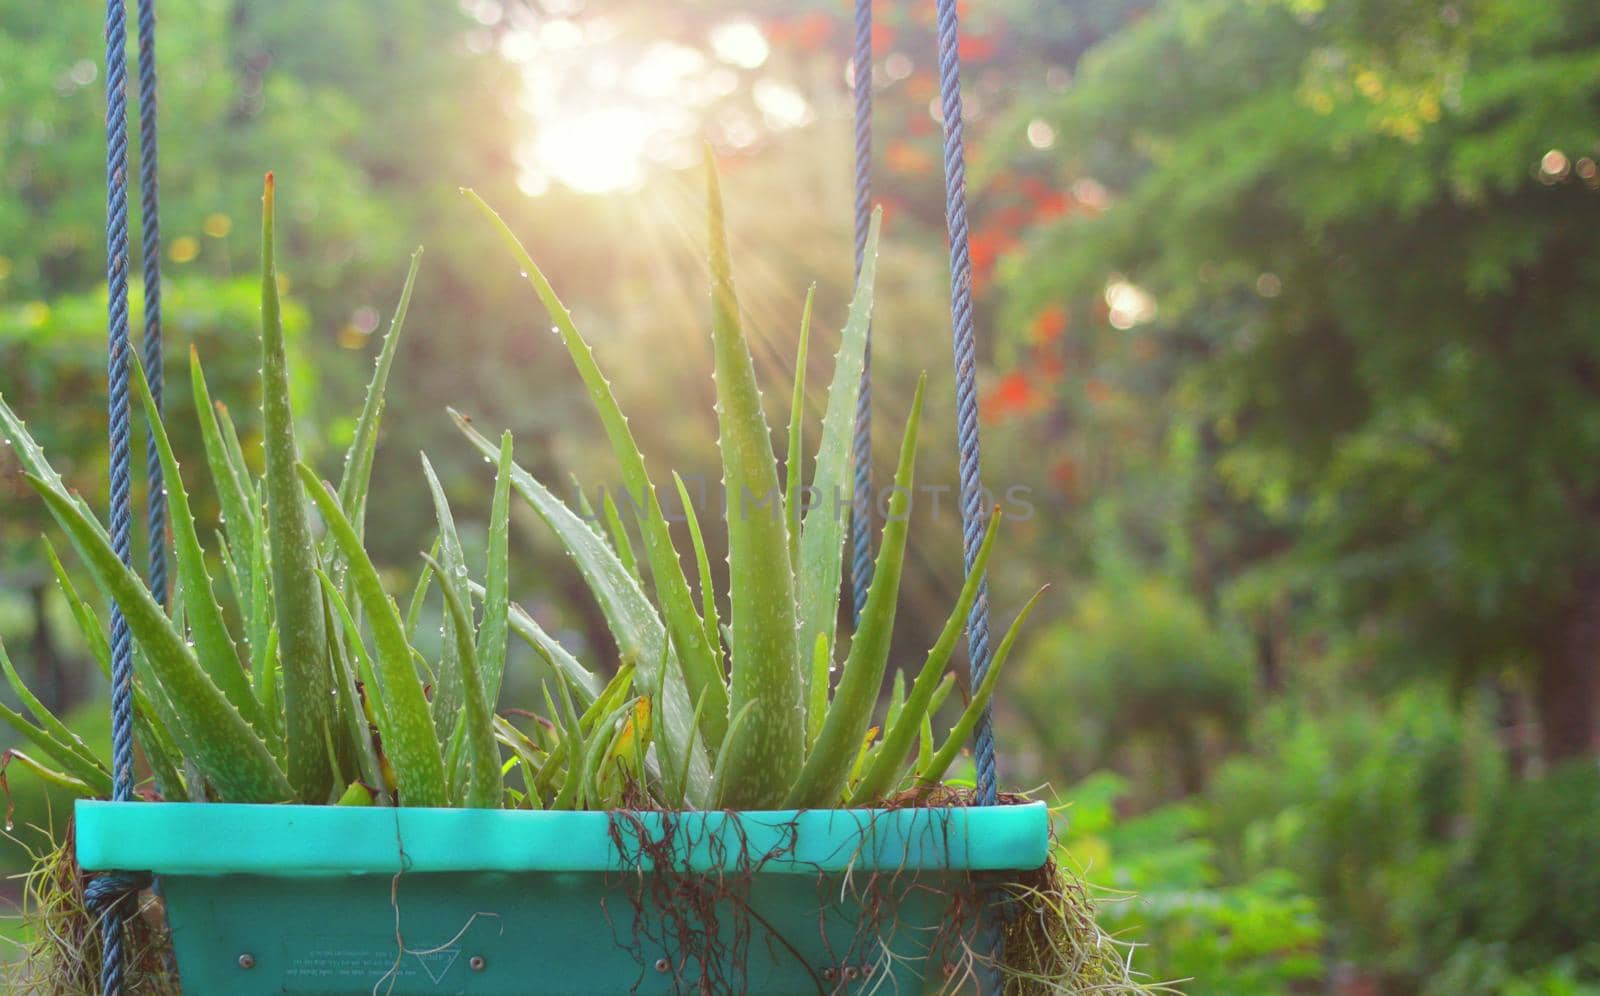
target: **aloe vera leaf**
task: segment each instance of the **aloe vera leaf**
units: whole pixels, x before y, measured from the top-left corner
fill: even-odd
[[[404,630],[409,641],[413,638],[423,605],[432,580],[433,568],[425,563],[412,592],[404,619]],[[429,557],[436,559],[440,554],[442,540],[437,535],[429,551]]]
[[[636,578],[640,578],[639,567],[628,533],[609,491],[602,493],[602,505],[605,529],[619,560],[627,571]]]
[[[727,504],[730,610],[733,631],[730,710],[737,713],[756,702],[752,717],[727,759],[726,779],[718,784],[724,805],[744,809],[769,808],[781,801],[799,771],[804,753],[805,726],[802,687],[806,677],[797,654],[794,578],[789,558],[787,526],[778,504],[780,497],[776,461],[752,361],[742,330],[732,276],[717,176],[707,149],[707,182],[711,271],[712,329],[720,447]],[[771,501],[771,509],[747,507],[747,499]]]
[[[385,736],[389,726],[389,715],[383,698],[379,693],[379,687],[373,661],[360,634],[354,615],[341,593],[336,596],[329,595],[329,602],[348,635],[348,645],[351,649],[360,679],[368,693],[361,699],[365,718],[377,727],[380,736]],[[336,595],[338,587],[325,572],[318,572],[326,594],[331,584]]]
[[[812,311],[816,288],[814,283],[808,288],[804,301],[797,351],[788,431],[784,480],[785,488],[784,505],[789,531],[789,549],[791,564],[799,564],[799,541],[801,526],[800,490],[803,478],[803,432],[808,346]],[[808,646],[801,643],[802,651]]]
[[[855,749],[869,722],[882,682],[892,636],[901,574],[909,529],[909,500],[913,483],[916,448],[926,382],[925,374],[918,384],[902,440],[894,484],[869,593],[821,731],[806,763],[788,796],[787,806],[802,808],[835,805],[846,783]]]
[[[941,709],[955,685],[956,677],[955,672],[947,672],[939,684],[929,702],[926,714],[931,717]]]
[[[634,711],[636,699],[629,699],[619,705],[605,716],[590,735],[584,745],[577,804],[579,808],[590,808],[592,803],[597,803],[602,795],[598,782],[599,770],[610,748],[620,733],[619,724]]]
[[[725,666],[720,633],[720,620],[716,603],[716,593],[704,539],[691,497],[686,486],[675,470],[673,476],[679,495],[695,555],[701,599],[701,613],[707,640],[716,661],[719,671]]]
[[[251,475],[248,462],[245,457],[236,425],[226,404],[217,400],[212,406],[221,429],[228,458],[234,468],[236,476],[252,500],[252,507],[258,507],[262,500],[260,490]],[[259,525],[261,517],[256,518]]]
[[[354,435],[345,457],[338,493],[341,506],[346,512],[358,537],[364,537],[364,526],[370,480],[379,428],[385,403],[386,384],[405,322],[422,253],[420,245],[413,253],[398,303],[376,361],[373,377],[369,383]]]
[[[706,716],[707,744],[720,743],[726,724],[727,694],[718,660],[712,653],[658,499],[657,492],[646,471],[643,456],[588,343],[581,337],[570,315],[539,268],[508,226],[475,192],[464,191],[497,227],[551,318],[596,409],[622,471],[623,482],[629,493],[643,497],[642,508],[637,510],[652,582],[689,690],[683,709],[705,687],[713,687],[713,699]]]
[[[511,487],[531,505],[571,555],[605,617],[621,658],[640,667],[643,687],[653,687],[659,682],[654,673],[667,639],[665,627],[635,579],[625,571],[609,543],[516,462],[511,463]],[[681,668],[672,668],[673,658],[668,657],[668,676],[661,710],[663,736],[656,742],[671,758],[691,757],[690,800],[697,809],[709,804],[710,768],[700,744],[689,739],[687,725],[692,700]],[[451,412],[460,431],[486,456],[494,458],[499,451],[458,413]],[[512,627],[539,648],[538,627],[528,627],[532,620],[514,610],[511,616]],[[706,714],[715,711],[715,693]],[[564,675],[572,673],[565,667],[557,668]]]
[[[628,698],[635,669],[632,664],[624,663],[596,698],[579,712],[574,704],[574,689],[571,682],[558,672],[557,678],[565,711],[559,715],[548,698],[548,688],[546,687],[547,707],[551,716],[571,714],[572,734],[566,737],[551,750],[549,759],[553,765],[565,762],[576,745],[581,743],[594,730],[601,719],[615,708],[618,703]]]
[[[378,674],[391,729],[384,743],[385,752],[395,771],[401,805],[421,807],[445,807],[449,802],[438,737],[420,681],[412,664],[411,653],[396,603],[383,589],[379,575],[338,504],[337,495],[303,463],[298,466],[301,479],[344,554],[353,588],[364,606],[374,639]]]
[[[724,788],[727,784],[728,770],[734,752],[738,749],[735,735],[743,729],[759,704],[753,700],[744,704],[735,715],[729,726],[729,733],[718,752],[712,776],[713,785],[717,787],[719,806],[726,809],[736,808],[727,803]]]
[[[669,808],[674,809],[686,808],[685,797],[689,774],[687,764],[679,764],[674,768],[666,769],[662,780],[664,797],[661,801]],[[691,735],[698,736],[704,710],[709,696],[703,693],[696,705],[690,724]]]
[[[629,772],[641,789],[646,789],[653,781],[659,785],[659,772],[652,772],[649,768],[649,745],[653,741],[654,723],[654,699],[646,698],[640,700],[644,709],[642,716],[637,705],[630,721],[632,737],[627,742],[627,757],[619,755],[617,764],[619,771],[625,763],[629,767]],[[625,802],[622,793],[626,791],[627,783],[619,780],[618,796],[612,806],[620,806]]]
[[[74,507],[82,521],[97,535],[109,543],[107,531],[80,496],[66,485],[58,473],[48,461],[43,450],[27,430],[25,425],[0,395],[0,433],[11,445],[11,451],[23,473],[37,478]]]
[[[904,705],[906,692],[904,671],[895,671],[891,679],[891,694],[883,727],[886,731],[892,727]]]
[[[1033,595],[1020,611],[999,644],[986,674],[944,743],[927,764],[920,769],[919,779],[926,787],[939,781],[970,737],[984,709],[992,697],[1002,671],[1018,634],[1046,589],[1042,589]]]
[[[538,746],[504,718],[497,715],[494,719],[495,733],[498,741],[506,746],[513,754],[513,761],[519,769],[523,780],[523,800],[527,802],[530,809],[544,809],[543,799],[538,788],[539,772],[544,762],[539,756]]]
[[[248,473],[241,479],[241,467],[236,464],[220,428],[197,349],[190,345],[190,378],[194,404],[210,475],[221,507],[224,529],[234,551],[245,552],[255,545],[258,523],[256,499],[249,489]],[[248,598],[250,562],[240,556],[237,566],[240,572],[238,596],[242,615],[249,612]]]
[[[281,664],[278,658],[279,638],[276,624],[269,627],[265,645],[266,649],[263,657],[265,665],[262,684],[261,699],[263,707],[269,718],[278,728],[281,735],[284,724],[282,696],[280,692],[283,678]]]
[[[5,651],[4,644],[0,641],[0,662],[8,682],[24,705],[32,712],[38,723],[31,722],[21,714],[0,703],[0,719],[47,754],[71,775],[93,789],[90,794],[109,795],[113,786],[109,769],[77,735],[71,731],[33,695],[20,678]]]
[[[467,594],[460,578],[446,576],[440,564],[435,563],[448,613],[453,620],[460,672],[458,682],[463,694],[463,718],[465,759],[469,774],[464,806],[476,809],[499,808],[502,793],[501,762],[493,733],[492,712],[486,699],[476,650],[473,644],[473,627]]]
[[[139,578],[117,556],[106,537],[85,518],[81,508],[47,482],[30,474],[27,480],[43,498],[93,572],[102,590],[121,608],[133,637],[143,650],[150,667],[175,706],[176,719],[183,727],[199,770],[232,802],[281,802],[294,794],[283,772],[277,765],[263,739],[251,728],[204,671],[183,638]]]
[[[836,636],[843,568],[843,547],[854,490],[854,477],[851,460],[855,418],[873,306],[877,248],[882,212],[873,212],[856,285],[837,352],[811,481],[816,505],[806,513],[798,543],[799,557],[795,565],[799,613],[798,646],[803,653],[813,646],[818,633],[827,633],[831,643]],[[826,696],[808,695],[808,709],[827,708]]]
[[[42,537],[44,548],[58,584],[61,589],[81,633],[88,644],[93,657],[108,681],[111,677],[111,651],[100,622],[76,588],[65,568],[53,544],[46,538]]]
[[[858,749],[855,754],[848,781],[859,777],[860,772],[879,733],[879,727],[873,726],[867,730]]]
[[[595,802],[598,808],[615,808],[620,807],[628,776],[639,779],[644,770],[642,745],[649,740],[652,724],[652,700],[648,695],[634,697],[604,750],[593,780]]]
[[[259,693],[264,686],[267,672],[274,666],[275,643],[269,647],[276,624],[273,614],[273,600],[269,581],[270,573],[270,553],[264,529],[258,520],[255,530],[255,539],[248,550],[251,562],[249,599],[251,604],[247,634],[247,643],[250,650],[252,683]],[[281,726],[281,720],[274,720],[275,725]]]
[[[935,750],[935,746],[931,714],[925,713],[919,726],[917,754],[915,764],[915,770],[920,773],[929,765]]]
[[[509,606],[509,620],[511,629],[531,647],[556,671],[573,686],[575,694],[586,704],[593,701],[601,689],[599,677],[584,666],[553,637],[548,634],[527,612],[518,605],[512,602]]]
[[[248,592],[223,531],[214,529],[213,534],[218,557],[222,565],[222,574],[236,610],[248,629],[249,618]]]
[[[918,750],[914,770],[920,772],[925,769],[930,762],[935,750],[933,727],[933,719],[955,686],[956,674],[948,671],[936,690],[923,719],[919,732]],[[894,785],[899,785],[905,774],[905,768],[903,764],[895,779]]]
[[[808,686],[809,703],[806,716],[807,726],[807,738],[806,743],[808,751],[813,747],[821,731],[826,712],[833,662],[829,633],[818,633],[812,651],[811,673]]]
[[[141,710],[154,736],[142,741],[148,747],[153,744],[164,745],[174,748],[167,758],[175,769],[187,766],[186,758],[195,754],[196,750],[173,705],[139,646],[136,642],[133,649],[134,693],[137,723]],[[110,669],[108,657],[104,672],[109,682]]]
[[[624,664],[609,681],[599,697],[590,705],[582,710],[578,717],[579,731],[585,735],[593,731],[596,722],[625,698],[629,697],[636,668],[630,664]],[[568,689],[570,694],[571,689],[569,684]]]
[[[574,686],[561,674],[557,674],[557,686],[562,694],[562,703],[573,717],[573,735],[566,737],[550,750],[550,762],[557,765],[567,761],[574,748],[592,732],[600,720],[626,698],[634,679],[634,665],[625,662],[606,684],[599,696],[580,711],[574,705]],[[549,700],[549,689],[546,689],[546,703],[550,716],[558,716]],[[573,763],[581,765],[582,757]]]
[[[110,779],[110,768],[83,740],[56,717],[31,691],[16,670],[6,651],[4,642],[0,640],[0,666],[8,683],[20,702],[33,716],[38,729],[49,736],[52,756],[64,750],[67,756],[58,758],[64,766],[74,767],[74,772],[86,781],[93,782],[94,777],[86,777],[86,773],[91,772],[104,777],[109,789]],[[36,740],[42,747],[46,744]]]
[[[189,801],[189,794],[180,770],[182,756],[174,741],[164,728],[151,721],[151,712],[136,709],[135,720],[136,738],[143,751],[157,790],[163,800],[175,802]]]
[[[576,807],[581,787],[584,750],[586,744],[569,690],[563,681],[558,680],[557,685],[563,708],[561,714],[565,722],[565,735],[563,739],[567,745],[567,757],[563,783],[552,804],[552,809],[569,810]]]
[[[178,772],[178,753],[168,727],[154,720],[158,715],[145,684],[137,678],[133,688],[135,730],[163,797],[173,801],[181,801],[185,798],[184,788]],[[52,544],[45,538],[44,545],[47,557],[79,630],[90,647],[91,655],[107,681],[111,681],[111,652],[103,630],[93,611],[78,593]]]
[[[545,716],[550,720],[549,739],[546,761],[539,773],[539,785],[546,789],[556,786],[558,796],[560,787],[555,785],[555,776],[566,769],[558,767],[566,763],[574,741],[564,713],[558,709],[550,693],[548,682],[541,681],[540,687],[545,706]],[[558,686],[562,679],[557,674]],[[555,808],[554,798],[550,808]]]
[[[502,434],[490,514],[482,620],[477,631],[476,648],[483,677],[484,696],[492,711],[498,700],[506,662],[509,631],[509,506],[513,441],[510,432]]]
[[[214,592],[179,467],[140,362],[130,356],[133,387],[145,411],[150,437],[162,467],[177,570],[184,584],[186,609],[196,657],[215,683],[246,721],[264,735],[269,731]]]
[[[569,473],[569,479],[573,486],[574,494],[574,504],[578,513],[584,520],[592,525],[597,525],[599,517],[580,480],[575,473]]]
[[[932,700],[956,645],[965,628],[970,611],[982,582],[998,531],[1001,515],[997,507],[991,517],[974,561],[973,570],[968,573],[957,600],[915,679],[903,708],[888,724],[883,748],[850,797],[850,805],[863,805],[880,800],[898,784],[903,775],[907,754],[921,724],[920,716],[937,710]]]
[[[444,631],[440,665],[435,676],[432,701],[430,706],[434,722],[447,741],[462,714],[463,694],[455,618],[447,611],[444,618]],[[441,590],[447,590],[458,584],[467,571],[464,554],[447,498],[430,462],[424,453],[421,458],[423,471],[431,494],[439,527],[440,553],[430,564],[440,581]]]
[[[9,787],[6,781],[5,768],[12,762],[19,763],[43,781],[85,797],[108,794],[74,776],[51,768],[14,747],[0,752],[0,788],[7,796],[7,825],[10,825],[11,809]]]
[[[346,637],[344,644],[355,663],[354,673],[348,666],[340,667],[345,720],[363,781],[385,796],[381,764],[368,727],[362,699],[355,684],[356,673],[360,674],[364,683],[374,670],[358,625],[337,585],[324,570],[318,569],[318,575],[329,610],[341,626]],[[378,700],[373,712],[373,721],[382,736],[387,725],[387,715],[380,715],[382,700]]]
[[[300,460],[293,421],[274,252],[274,180],[269,172],[264,186],[262,232],[262,397],[265,461],[266,527],[271,547],[272,590],[284,677],[283,685],[289,779],[302,801],[323,803],[335,788],[323,739],[334,723],[333,677],[327,656],[321,590],[316,577],[317,555],[306,507],[306,497],[294,465]]]

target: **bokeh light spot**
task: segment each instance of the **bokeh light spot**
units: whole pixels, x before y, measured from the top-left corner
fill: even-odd
[[[180,236],[172,241],[169,248],[169,257],[174,263],[185,264],[191,262],[199,256],[200,246],[198,240],[191,236]]]

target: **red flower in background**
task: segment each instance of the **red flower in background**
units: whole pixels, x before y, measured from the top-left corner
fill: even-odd
[[[1051,481],[1057,489],[1065,494],[1072,495],[1077,493],[1080,479],[1078,465],[1071,457],[1063,457],[1055,463],[1051,469]]]
[[[893,171],[901,173],[921,173],[932,169],[936,162],[929,152],[918,145],[902,141],[895,141],[890,143],[884,154],[885,164]]]
[[[1013,372],[1003,376],[985,398],[981,407],[984,420],[992,422],[1010,416],[1025,413],[1035,406],[1039,396],[1026,374],[1019,372]]]
[[[828,45],[835,31],[836,21],[830,16],[821,12],[812,12],[800,16],[773,21],[767,28],[768,35],[774,41],[793,45],[801,49],[818,50]]]
[[[1056,352],[1037,346],[1033,349],[1035,370],[1043,380],[1052,384],[1060,380],[1066,369],[1066,360]]]
[[[1063,336],[1069,325],[1069,314],[1062,305],[1053,305],[1046,308],[1035,317],[1032,332],[1035,344],[1053,343]]]
[[[1000,256],[1018,245],[1018,241],[1010,230],[991,226],[971,234],[969,241],[969,251],[972,267],[974,287],[980,292],[987,283]]]
[[[965,61],[984,61],[993,57],[997,49],[997,45],[991,37],[969,34],[965,34],[959,39],[958,48],[960,58]]]

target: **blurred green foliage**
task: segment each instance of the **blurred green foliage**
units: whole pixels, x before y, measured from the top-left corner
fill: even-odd
[[[1430,981],[1431,992],[1491,992],[1516,973],[1538,974],[1543,966],[1555,964],[1561,972],[1593,981],[1600,979],[1600,824],[1600,771],[1590,762],[1576,760],[1539,779],[1510,786],[1502,793],[1494,810],[1479,822],[1462,858],[1441,883],[1434,941],[1442,961],[1441,978]]]
[[[1074,766],[1099,767],[1128,754],[1145,760],[1145,791],[1182,796],[1204,788],[1206,758],[1236,739],[1248,713],[1252,681],[1246,649],[1228,634],[1219,631],[1201,604],[1181,588],[1160,578],[1111,578],[1079,595],[1070,614],[1038,633],[1028,645],[1012,687],[1015,707],[1028,719],[1041,749],[1049,753],[1049,770],[1074,774]]]
[[[1470,828],[1498,818],[1494,800],[1505,775],[1491,731],[1478,710],[1458,708],[1444,692],[1417,687],[1379,706],[1356,705],[1318,715],[1284,702],[1268,709],[1254,723],[1251,753],[1223,763],[1205,793],[1226,868],[1243,876],[1274,868],[1290,868],[1318,897],[1341,956],[1387,975],[1413,979],[1426,976],[1432,927],[1443,913],[1440,888]]]
[[[1071,867],[1081,870],[1098,890],[1102,921],[1109,932],[1142,946],[1134,954],[1134,963],[1154,981],[1182,981],[1179,988],[1196,996],[1251,996],[1285,992],[1296,984],[1317,979],[1322,975],[1321,941],[1325,930],[1315,899],[1303,889],[1292,872],[1270,869],[1242,880],[1230,881],[1222,874],[1208,814],[1202,806],[1184,803],[1166,805],[1130,819],[1118,815],[1118,804],[1130,791],[1126,779],[1102,772],[1072,786],[1061,823],[1061,856]]]
[[[1064,175],[1095,177],[1104,204],[1049,226],[1009,268],[1013,329],[1044,308],[1102,292],[1112,272],[1152,295],[1153,315],[1121,303],[1123,324],[1148,355],[1182,360],[1182,372],[1156,397],[1194,420],[1207,447],[1203,510],[1229,502],[1249,509],[1219,567],[1276,569],[1275,580],[1342,628],[1364,627],[1398,669],[1524,674],[1534,691],[1546,751],[1553,759],[1591,750],[1595,729],[1598,643],[1587,622],[1600,598],[1600,408],[1594,404],[1600,355],[1591,320],[1600,271],[1587,245],[1600,196],[1594,161],[1600,116],[1600,8],[1583,0],[1364,3],[1350,2],[1171,0],[1090,54],[1072,87],[1029,110],[1054,129]],[[1137,362],[1102,368],[1108,391],[1131,388]]]

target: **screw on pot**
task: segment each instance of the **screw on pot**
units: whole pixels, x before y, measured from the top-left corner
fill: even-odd
[[[249,970],[255,967],[255,957],[250,953],[246,952],[239,955],[237,961],[238,964],[241,969]]]
[[[484,957],[480,955],[474,955],[469,960],[469,968],[475,972],[480,972],[484,970],[486,966],[486,961]]]
[[[671,964],[668,958],[664,957],[659,957],[655,963],[656,970],[661,973],[666,973],[671,969]]]
[[[843,969],[843,976],[846,981],[854,981],[858,976],[858,969],[854,966],[847,965]]]
[[[822,975],[824,980],[831,982],[835,980],[837,976],[836,970],[832,967],[824,968]]]
[[[861,971],[866,978],[872,978],[876,970],[876,965],[873,963],[868,963],[863,966]]]

